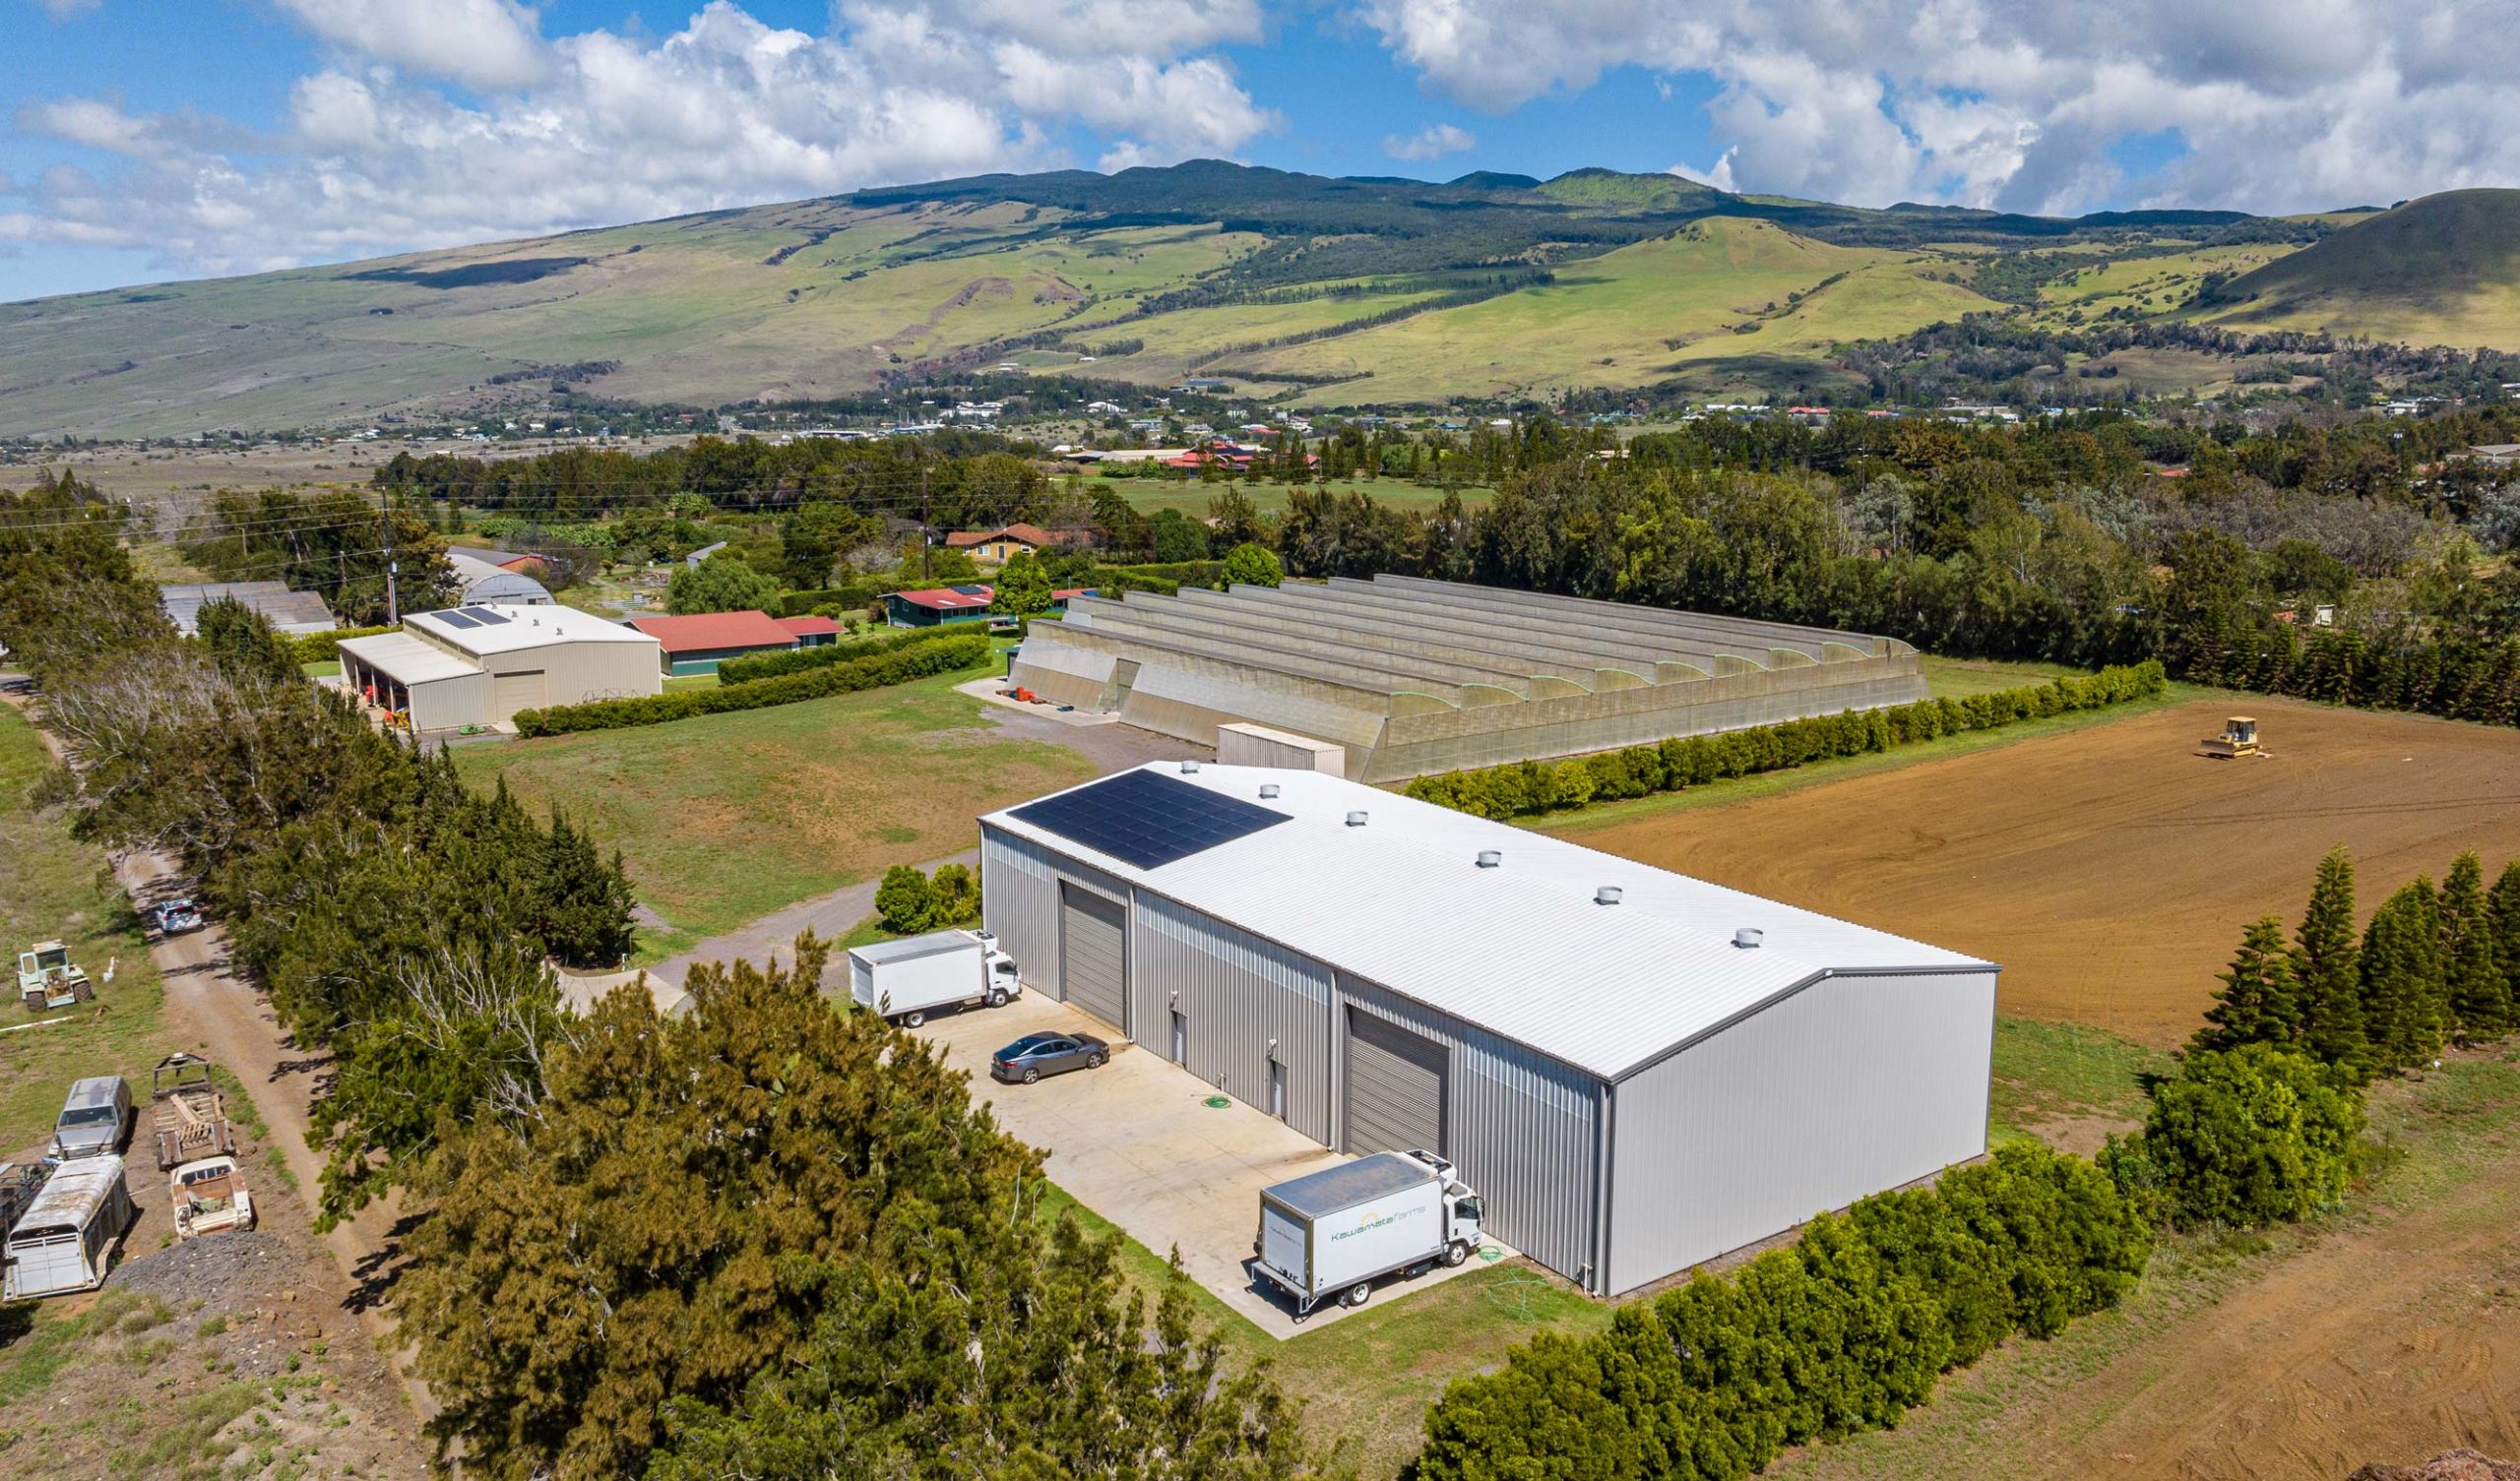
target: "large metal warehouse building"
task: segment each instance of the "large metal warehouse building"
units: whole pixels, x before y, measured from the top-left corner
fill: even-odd
[[[1254,722],[1344,746],[1350,778],[1381,783],[1451,769],[1573,755],[1680,736],[1908,703],[1927,697],[1918,652],[1895,639],[1418,579],[1385,576],[1307,585],[1073,599],[1061,619],[1035,619],[1011,667],[1011,681],[1050,700],[1208,746],[1223,722]]]
[[[1449,1157],[1487,1198],[1490,1229],[1516,1248],[1600,1294],[1621,1293],[1984,1152],[1997,967],[1967,956],[1309,771],[1162,762],[981,818],[985,915],[1029,982],[1327,1145],[1353,1153],[1423,1147]]]

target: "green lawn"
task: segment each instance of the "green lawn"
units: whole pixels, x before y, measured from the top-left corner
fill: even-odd
[[[2000,1143],[2045,1132],[2052,1136],[2062,1122],[2133,1122],[2141,1119],[2145,1107],[2141,1077],[2149,1073],[2166,1073],[2171,1067],[2168,1056],[2104,1029],[1998,1016],[1994,1038],[1989,1112],[1989,1142]]]
[[[1937,698],[1960,698],[2044,683],[2058,677],[2087,675],[2090,671],[2065,665],[2037,662],[1949,658],[1929,654],[1922,655],[1922,668],[1930,693]]]
[[[1229,490],[1242,492],[1262,514],[1282,514],[1288,508],[1292,488],[1284,483],[1175,481],[1138,478],[1113,478],[1100,484],[1115,490],[1135,509],[1143,513],[1170,507],[1198,519],[1209,516],[1215,496]],[[1415,512],[1431,512],[1439,506],[1447,490],[1399,478],[1351,478],[1306,486],[1339,495],[1361,492],[1376,502]],[[1464,485],[1457,488],[1466,506],[1479,507],[1491,499],[1494,490],[1480,485]]]
[[[650,726],[460,749],[457,766],[470,781],[486,788],[498,774],[532,807],[555,805],[623,853],[642,899],[668,922],[666,930],[642,932],[641,959],[656,960],[784,906],[869,878],[892,864],[926,862],[973,846],[977,814],[1082,780],[1093,767],[1064,746],[1003,738],[976,701],[953,692],[974,670],[879,691]]]
[[[162,993],[138,916],[110,876],[102,850],[71,841],[57,817],[29,807],[28,792],[51,764],[38,732],[14,708],[0,707],[0,914],[10,957],[42,939],[61,939],[96,984],[94,1002],[47,1014],[20,1007],[12,975],[8,1000],[0,1011],[0,1159],[39,1146],[49,1132],[71,1080],[86,1076],[120,1073],[146,1096],[150,1067],[176,1045],[164,1042],[160,1027]],[[115,981],[102,982],[109,961],[115,965]]]
[[[663,692],[670,694],[700,689],[709,689],[719,687],[721,680],[716,673],[666,677],[662,682]]]
[[[1451,1380],[1501,1362],[1512,1345],[1545,1329],[1583,1335],[1606,1326],[1612,1309],[1544,1271],[1517,1265],[1477,1270],[1422,1290],[1396,1289],[1366,1307],[1280,1343],[1201,1287],[1190,1287],[1200,1324],[1214,1328],[1238,1369],[1264,1360],[1291,1394],[1304,1401],[1307,1428],[1315,1437],[1346,1441],[1349,1460],[1366,1477],[1392,1476],[1418,1447],[1423,1411]],[[1153,1295],[1166,1275],[1166,1260],[1123,1234],[1123,1270],[1133,1284]],[[1040,1212],[1047,1219],[1072,1211],[1090,1233],[1117,1233],[1116,1227],[1052,1184],[1047,1185]]]

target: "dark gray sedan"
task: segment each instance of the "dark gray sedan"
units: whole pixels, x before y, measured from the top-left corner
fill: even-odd
[[[991,1075],[1000,1081],[1032,1083],[1046,1076],[1102,1066],[1109,1056],[1106,1042],[1090,1035],[1036,1032],[1011,1043],[991,1056]]]

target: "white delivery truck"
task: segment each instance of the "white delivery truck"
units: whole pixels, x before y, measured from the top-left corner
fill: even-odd
[[[982,1004],[995,1008],[1021,994],[1016,961],[996,947],[994,935],[984,931],[946,930],[849,950],[851,998],[855,1004],[913,1028],[938,1010]]]
[[[1452,1175],[1452,1164],[1427,1151],[1378,1153],[1263,1189],[1255,1265],[1259,1274],[1285,1291],[1295,1305],[1298,1323],[1317,1305],[1334,1298],[1351,1307],[1364,1304],[1376,1279],[1396,1272],[1418,1273],[1438,1263],[1458,1266],[1482,1245],[1483,1200]]]

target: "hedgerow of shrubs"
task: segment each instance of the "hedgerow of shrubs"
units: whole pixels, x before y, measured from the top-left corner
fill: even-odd
[[[514,718],[520,736],[532,738],[593,730],[634,727],[726,711],[778,706],[886,686],[978,665],[986,659],[990,648],[986,634],[973,633],[796,674],[742,684],[519,711]]]
[[[806,672],[884,653],[898,651],[930,643],[970,636],[976,627],[937,627],[911,629],[859,640],[740,656],[724,660],[717,671],[722,685],[739,685],[795,673]]]
[[[1988,1162],[1948,1171],[1933,1189],[1875,1195],[1844,1214],[1816,1217],[1795,1246],[1761,1255],[1727,1279],[1701,1274],[1669,1294],[1620,1309],[1607,1331],[1583,1339],[1545,1334],[1515,1350],[1504,1369],[1453,1382],[1427,1415],[1425,1447],[1406,1473],[1415,1481],[1565,1481],[1649,1475],[1682,1481],[1731,1481],[1762,1468],[1787,1446],[1888,1426],[1930,1396],[1938,1374],[1973,1361],[2008,1335],[2051,1336],[2075,1318],[2115,1304],[2137,1279],[2153,1249],[2153,1226],[2093,1163],[2029,1142],[2001,1147]]]
[[[977,920],[982,912],[979,881],[967,866],[955,862],[939,866],[932,879],[913,865],[895,865],[885,872],[874,899],[878,916],[885,930],[901,935],[947,928]]]
[[[2353,1170],[2354,1146],[2365,1124],[2362,1092],[2341,1075],[2308,1057],[2255,1042],[2229,1052],[2189,1051],[2178,1073],[2152,1085],[2150,1113],[2140,1137],[2111,1140],[2101,1158],[2121,1188],[2168,1221],[2186,1227],[2218,1224],[2241,1228],[2299,1220],[2341,1200]]]
[[[1940,736],[1994,728],[2068,711],[2103,708],[2160,694],[2167,680],[2160,661],[2148,661],[1988,694],[1923,700],[1906,706],[1804,718],[1714,734],[1685,737],[1557,762],[1527,762],[1421,776],[1407,784],[1406,795],[1496,820],[1579,809],[1594,802],[1632,798],[1930,740]]]
[[[344,629],[318,633],[284,635],[295,661],[302,664],[327,661],[338,657],[338,645],[343,640],[380,635],[399,631],[399,624]]]

